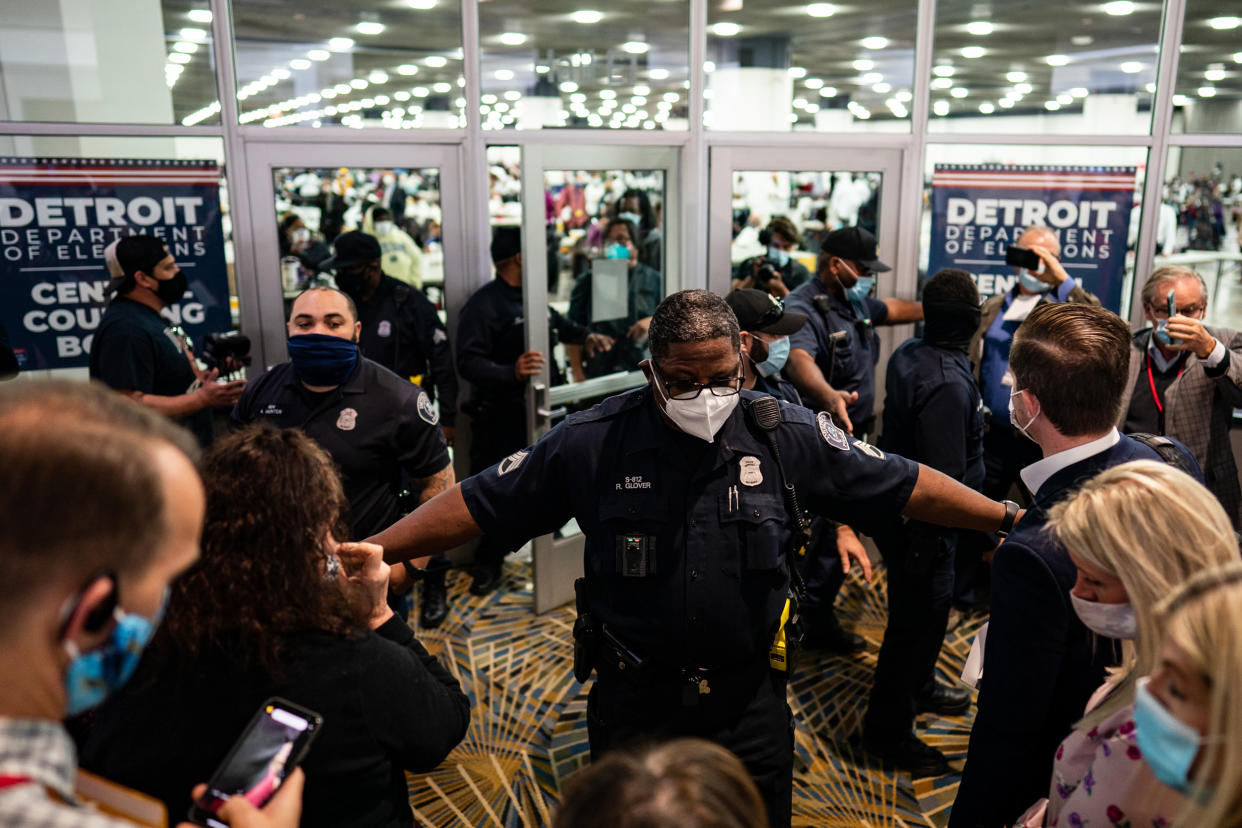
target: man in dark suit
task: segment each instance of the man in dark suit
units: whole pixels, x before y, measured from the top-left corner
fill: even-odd
[[[1034,496],[1028,511],[996,552],[992,567],[992,613],[986,642],[978,708],[962,782],[950,817],[950,828],[1011,825],[1027,806],[1048,793],[1055,750],[1104,678],[1105,668],[1117,660],[1116,641],[1092,637],[1072,608],[1068,594],[1076,579],[1076,569],[1063,547],[1043,531],[1049,508],[1087,479],[1112,466],[1139,459],[1161,459],[1154,450],[1118,433],[1116,426],[1126,382],[1131,337],[1127,324],[1110,311],[1086,304],[1052,303],[1036,306],[1014,336],[1011,354],[1010,420],[1015,428],[1039,445],[1044,458],[1022,470],[1022,479]],[[1198,469],[1190,452],[1178,444],[1191,467]]]
[[[1207,307],[1207,289],[1201,276],[1190,268],[1175,265],[1158,268],[1148,279],[1141,292],[1145,315],[1153,325],[1133,335],[1127,385],[1119,425],[1125,433],[1145,432],[1167,435],[1187,445],[1202,467],[1207,488],[1214,493],[1238,529],[1242,491],[1228,433],[1235,408],[1242,407],[1242,334],[1229,329],[1203,325]],[[1167,295],[1173,290],[1176,314],[1169,317]]]

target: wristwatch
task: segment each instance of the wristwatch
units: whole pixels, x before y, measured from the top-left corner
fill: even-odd
[[[1012,530],[1018,513],[1020,509],[1019,504],[1010,500],[1003,500],[1002,502],[1005,507],[1005,514],[999,529],[994,533],[1002,538],[1007,537]]]

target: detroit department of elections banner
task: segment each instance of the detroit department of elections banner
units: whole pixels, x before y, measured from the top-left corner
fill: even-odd
[[[1015,243],[1026,227],[1045,224],[1057,234],[1061,245],[1061,261],[1069,275],[1098,297],[1105,307],[1120,312],[1129,217],[1136,184],[1134,167],[1019,166],[1005,165],[937,165],[933,175],[929,277],[943,267],[957,267],[974,274],[983,299],[1007,291],[1017,279],[1016,269],[1005,264],[1006,247]]]
[[[172,255],[187,276],[189,291],[179,304],[165,309],[164,315],[199,342],[202,335],[231,328],[219,193],[219,169],[213,161],[109,160],[46,158],[0,158],[0,315],[23,371],[88,366],[90,344],[106,304],[106,288],[110,282],[103,251],[113,240],[129,234],[149,234],[165,240]]]

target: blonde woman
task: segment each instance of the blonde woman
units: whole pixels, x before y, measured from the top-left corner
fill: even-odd
[[[1064,545],[1079,574],[1070,595],[1075,610],[1084,624],[1099,636],[1122,641],[1122,661],[1088,703],[1088,713],[1058,748],[1046,814],[1041,822],[1037,805],[1021,824],[1054,826],[1161,825],[1160,819],[1170,821],[1183,805],[1183,795],[1155,780],[1135,744],[1134,709],[1136,680],[1157,669],[1162,635],[1156,619],[1155,605],[1195,573],[1238,560],[1238,548],[1229,519],[1212,494],[1187,474],[1157,461],[1137,461],[1114,467],[1089,480],[1075,495],[1051,508],[1048,526]]]
[[[1135,716],[1138,746],[1155,776],[1163,783],[1188,795],[1173,824],[1186,828],[1235,828],[1242,825],[1242,565],[1236,563],[1198,574],[1158,607],[1158,622],[1165,631],[1159,666],[1148,678],[1137,680]]]

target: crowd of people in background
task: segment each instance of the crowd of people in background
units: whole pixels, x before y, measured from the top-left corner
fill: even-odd
[[[324,280],[290,297],[287,361],[245,380],[219,384],[158,314],[185,292],[184,276],[159,240],[137,235],[117,243],[111,303],[96,338],[91,375],[108,386],[21,382],[0,389],[0,467],[24,485],[0,487],[0,672],[11,678],[0,701],[0,825],[118,825],[108,817],[80,814],[74,764],[182,812],[263,700],[282,696],[323,716],[323,733],[270,804],[228,801],[233,826],[412,825],[404,772],[433,770],[464,737],[472,711],[454,673],[422,647],[405,616],[421,583],[419,627],[434,628],[448,615],[444,552],[478,536],[471,591],[481,596],[503,586],[503,556],[574,517],[586,536],[586,576],[579,586],[581,680],[596,675],[588,706],[593,764],[570,784],[555,825],[790,825],[794,744],[786,690],[801,645],[851,657],[864,645],[832,607],[850,567],[873,571],[862,537],[874,539],[888,573],[889,616],[861,740],[869,756],[922,778],[960,771],[915,732],[915,715],[977,712],[951,826],[1242,825],[1242,564],[1237,543],[1242,493],[1227,432],[1242,398],[1242,333],[1204,323],[1210,295],[1194,269],[1167,265],[1143,277],[1144,328],[1134,331],[1065,272],[1055,231],[1030,226],[1017,241],[1042,263],[984,303],[968,271],[930,273],[918,301],[876,295],[876,275],[889,270],[862,220],[815,234],[778,215],[758,229],[762,251],[738,264],[727,297],[696,290],[664,295],[660,201],[622,179],[567,179],[547,200],[557,278],[567,264],[566,313],[548,309],[548,353],[525,349],[522,236],[513,225],[496,228],[489,244],[496,275],[462,307],[454,343],[424,286],[423,258],[438,241],[438,217],[419,196],[437,185],[428,171],[378,171],[360,178],[344,167],[327,176],[306,170],[284,182],[289,204],[319,211],[314,232],[296,208],[280,218],[281,252]],[[526,446],[525,386],[548,364],[554,382],[639,371],[645,384],[570,417],[534,446]],[[1195,240],[1223,238],[1224,210],[1242,201],[1242,180],[1217,174],[1170,185]],[[966,690],[934,678],[945,632],[967,616],[988,614]],[[923,324],[888,360],[882,410],[877,389],[880,325]],[[470,477],[458,484],[450,460],[459,409],[472,423]],[[601,277],[617,280],[611,316],[597,314]],[[213,432],[215,411],[230,413],[229,435]],[[457,404],[458,377],[471,383],[471,397]],[[789,254],[812,246],[811,268]],[[511,171],[492,172],[497,192]]]

